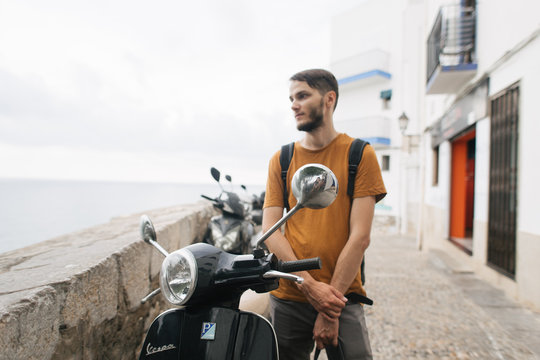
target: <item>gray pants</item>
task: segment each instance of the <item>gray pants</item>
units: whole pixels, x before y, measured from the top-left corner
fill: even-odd
[[[270,295],[270,314],[278,340],[280,360],[308,360],[314,347],[313,328],[318,312],[309,304],[283,300]],[[339,340],[345,360],[373,359],[362,304],[347,304],[343,310],[339,320]]]

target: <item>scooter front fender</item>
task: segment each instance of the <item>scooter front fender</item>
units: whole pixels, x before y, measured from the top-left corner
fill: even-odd
[[[149,329],[142,348],[139,360],[171,360],[183,359],[212,360],[271,360],[278,359],[276,336],[270,323],[262,316],[249,312],[220,307],[205,307],[194,309],[174,309],[164,312],[155,319]]]

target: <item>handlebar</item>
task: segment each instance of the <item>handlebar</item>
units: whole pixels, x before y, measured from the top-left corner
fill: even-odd
[[[306,259],[291,261],[279,261],[276,270],[287,273],[308,270],[317,269],[321,269],[322,265],[321,259],[318,257]]]
[[[298,284],[302,284],[304,280],[303,278],[293,274],[289,274],[292,272],[302,271],[306,270],[319,269],[322,267],[322,263],[319,257],[314,258],[300,260],[288,261],[278,261],[277,265],[275,270],[271,270],[264,273],[262,277],[267,279],[274,278],[281,278],[291,280],[297,282]]]

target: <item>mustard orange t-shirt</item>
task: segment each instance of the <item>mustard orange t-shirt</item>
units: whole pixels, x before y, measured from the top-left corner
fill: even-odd
[[[320,257],[322,261],[322,270],[311,270],[310,274],[318,281],[330,283],[339,256],[348,239],[351,204],[351,200],[347,193],[348,171],[348,156],[350,147],[354,139],[345,134],[339,134],[334,140],[323,149],[311,150],[302,147],[299,142],[296,142],[287,177],[288,200],[291,208],[297,203],[289,186],[296,170],[307,163],[318,163],[326,166],[332,170],[338,179],[338,194],[336,199],[328,208],[315,210],[306,208],[299,211],[288,220],[285,226],[285,235],[298,259]],[[375,196],[377,201],[381,200],[387,193],[382,179],[381,171],[374,150],[370,145],[366,145],[356,175],[353,198],[369,196]],[[264,207],[284,207],[283,200],[283,182],[281,178],[281,168],[279,160],[280,150],[270,160]],[[276,297],[288,300],[307,302],[304,296],[291,281],[281,279],[279,288],[271,293]],[[360,267],[356,277],[347,293],[354,292],[366,295],[361,283]]]

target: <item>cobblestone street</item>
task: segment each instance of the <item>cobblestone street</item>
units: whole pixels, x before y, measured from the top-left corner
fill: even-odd
[[[534,313],[507,298],[503,292],[480,280],[471,273],[454,273],[447,268],[435,252],[426,253],[416,250],[414,239],[387,235],[373,236],[366,258],[366,290],[375,303],[372,307],[366,306],[367,321],[375,359],[540,359],[540,314]]]

